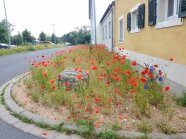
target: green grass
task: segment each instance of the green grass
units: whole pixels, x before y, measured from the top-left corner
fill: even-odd
[[[186,93],[183,93],[183,95],[177,99],[177,104],[183,107],[186,107]]]
[[[63,47],[64,46],[54,45],[33,45],[35,46],[29,45],[31,46],[19,46],[15,48],[5,49],[0,49],[0,56],[8,55],[18,53],[30,51],[34,51],[39,50],[47,49],[59,47]]]

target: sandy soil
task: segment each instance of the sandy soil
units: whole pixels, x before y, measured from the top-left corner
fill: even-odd
[[[138,117],[134,114],[135,112],[135,107],[131,105],[129,101],[125,103],[125,108],[122,106],[115,109],[115,113],[107,115],[97,115],[97,116],[99,120],[94,124],[103,125],[107,123],[107,124],[112,121],[112,122],[116,119],[122,123],[123,123],[122,129],[125,130],[138,130],[137,127],[137,123],[142,120],[150,124],[153,128],[153,132],[162,132],[156,126],[158,122],[163,121],[170,124],[170,125],[178,130],[178,132],[185,132],[186,134],[186,108],[178,108],[175,104],[175,102],[172,102],[168,96],[166,101],[171,104],[169,105],[174,105],[171,110],[167,112],[163,112],[159,110],[154,107],[151,108],[150,117],[150,118],[143,116]],[[13,88],[12,93],[13,97],[17,103],[21,105],[26,109],[30,111],[51,119],[58,120],[63,120],[68,121],[70,114],[66,107],[65,106],[61,106],[59,110],[57,110],[54,108],[44,106],[41,102],[36,103],[32,100],[30,95],[28,95],[28,88],[27,90],[25,83],[24,85],[24,80],[30,78],[30,75],[29,75],[15,84]],[[125,109],[125,111],[126,112],[121,114],[123,115],[116,115],[117,111],[121,109]]]
[[[14,99],[18,104],[22,106],[26,109],[34,113],[36,113],[45,117],[48,118],[56,120],[66,120],[70,114],[66,107],[61,107],[60,110],[56,110],[55,108],[50,108],[45,106],[40,102],[36,103],[30,98],[32,97],[28,95],[28,91],[25,84],[23,83],[24,81],[24,79],[21,80],[15,84],[12,90],[12,95]],[[29,78],[29,76],[28,76],[25,78]]]

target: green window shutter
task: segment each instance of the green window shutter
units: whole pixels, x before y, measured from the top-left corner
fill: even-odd
[[[186,17],[186,0],[180,0],[179,12],[178,17]]]
[[[130,31],[131,31],[131,13],[128,13],[127,16],[127,30]]]
[[[156,0],[148,0],[148,15],[149,13],[148,18],[148,22],[149,26],[152,26],[156,24],[156,19],[157,15],[156,17],[156,11],[157,5]]]
[[[138,27],[140,28],[144,28],[145,22],[145,4],[143,4],[139,6],[138,9]]]

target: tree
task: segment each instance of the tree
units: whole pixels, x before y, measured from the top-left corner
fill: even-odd
[[[56,43],[56,35],[53,33],[51,37],[51,42]]]
[[[63,35],[62,37],[62,41],[65,43],[67,42],[73,45],[82,44],[86,44],[90,43],[91,38],[90,35],[90,28],[87,26],[83,26],[80,28],[76,27],[74,31],[68,33]]]
[[[19,35],[15,35],[10,39],[12,40],[12,44],[17,45],[21,45],[22,43],[23,38],[22,37],[20,33],[17,34]]]
[[[46,41],[47,40],[46,35],[44,32],[41,32],[39,35],[39,40],[42,41]]]
[[[0,42],[3,43],[8,43],[8,33],[6,25],[6,20],[5,19],[1,21],[0,24]],[[11,33],[13,30],[13,25],[8,22],[8,26],[10,34],[11,34]]]
[[[22,33],[23,39],[24,44],[29,43],[33,43],[31,42],[35,39],[34,38],[31,34],[31,32],[29,32],[26,28]]]

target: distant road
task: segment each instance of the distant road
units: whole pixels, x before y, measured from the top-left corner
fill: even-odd
[[[67,48],[58,48],[54,49],[50,49],[38,51],[29,52],[16,54],[5,56],[1,56],[0,59],[0,86],[14,77],[20,74],[29,70],[30,69],[30,65],[28,61],[29,60],[25,60],[25,57],[30,60],[37,60],[37,56],[46,55],[44,56],[49,56],[53,53],[59,50],[65,49]],[[0,119],[0,139],[41,139],[43,138],[37,137],[28,133],[26,133],[6,123]]]

